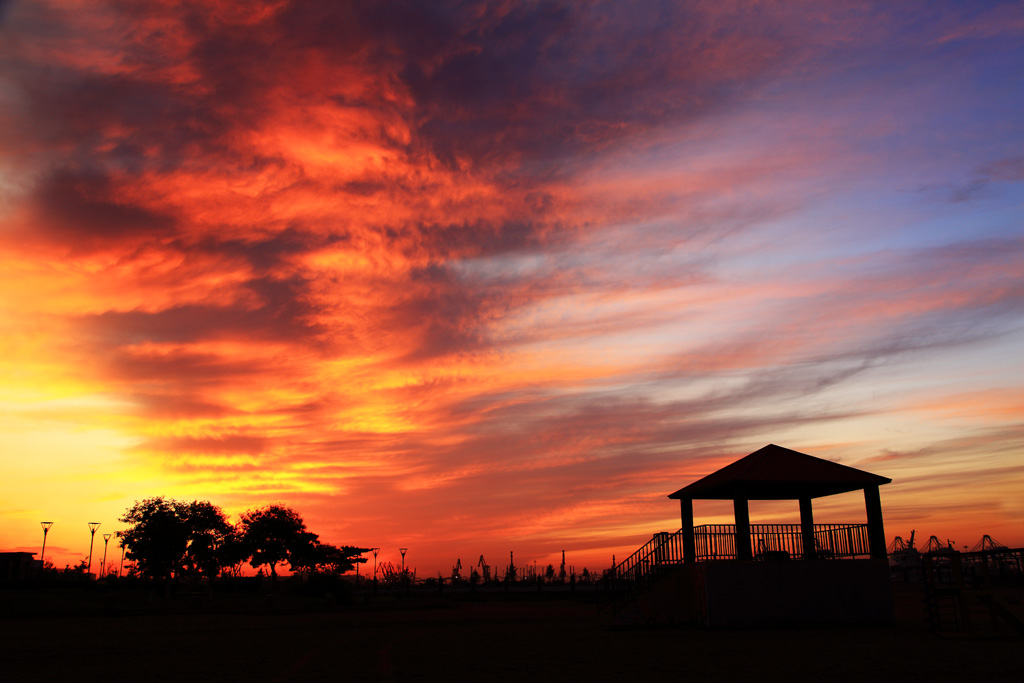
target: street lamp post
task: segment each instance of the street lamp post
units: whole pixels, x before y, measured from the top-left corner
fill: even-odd
[[[373,591],[373,595],[376,596],[378,583],[377,582],[377,558],[380,548],[379,547],[375,548],[371,548],[374,558],[374,572],[372,589]]]
[[[109,541],[113,534],[109,533],[103,534],[104,543],[104,547],[103,558],[101,564],[101,570],[100,575],[105,577],[105,565],[108,545]]]
[[[399,549],[402,557],[402,582],[405,587],[407,591],[409,586],[408,577],[405,570],[405,556],[408,549],[403,547]]]
[[[43,530],[43,542],[41,552],[40,562],[42,564],[45,558],[45,550],[47,535],[50,528],[53,524],[53,521],[45,521],[40,523]]]
[[[95,522],[89,522],[88,526],[90,530],[90,547],[87,570],[87,574],[91,574],[91,563],[93,548],[93,543],[95,534],[101,523]]]
[[[120,578],[122,574],[124,556],[125,554],[125,548],[123,540],[123,532],[119,531],[116,534],[121,544],[121,557],[118,572],[118,578]]]

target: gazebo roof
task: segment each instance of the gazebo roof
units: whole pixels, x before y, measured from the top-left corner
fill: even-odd
[[[889,483],[891,479],[770,444],[669,495],[673,499],[706,499],[791,500],[803,498],[814,498],[863,489]]]

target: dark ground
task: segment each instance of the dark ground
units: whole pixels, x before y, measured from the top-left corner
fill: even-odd
[[[896,623],[886,627],[717,631],[682,628],[616,629],[599,620],[592,594],[544,593],[392,597],[326,610],[327,601],[282,595],[179,596],[171,602],[144,591],[0,591],[0,679],[94,681],[128,679],[142,681],[409,681],[424,680],[487,681],[778,680],[823,681],[906,680],[1021,681],[1024,641],[1010,636],[937,638],[927,630],[918,585],[897,584]]]

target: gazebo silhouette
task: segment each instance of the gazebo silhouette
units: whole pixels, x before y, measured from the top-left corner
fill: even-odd
[[[887,555],[879,491],[879,485],[890,483],[891,479],[811,456],[773,444],[769,445],[669,495],[671,499],[680,499],[684,561],[694,562],[701,558],[696,549],[697,532],[693,523],[693,501],[700,499],[732,500],[734,507],[734,552],[737,560],[753,560],[752,531],[749,519],[748,500],[799,500],[801,521],[799,543],[786,543],[788,533],[774,525],[765,533],[787,547],[762,550],[766,538],[759,537],[762,552],[785,553],[805,559],[817,559],[819,546],[827,553],[855,556],[866,553],[875,559],[886,559]],[[813,520],[812,499],[857,490],[864,490],[867,518],[867,525],[826,525],[826,529],[816,529]],[[844,538],[835,535],[838,530],[851,532]]]
[[[602,587],[616,614],[641,621],[696,621],[712,626],[834,622],[849,623],[876,623],[891,620],[891,592],[879,488],[891,479],[771,444],[668,495],[680,501],[682,526],[678,532],[655,534],[651,541],[607,573]],[[867,523],[814,524],[812,502],[815,498],[863,490]],[[800,524],[750,524],[749,500],[799,500]],[[733,500],[735,524],[694,525],[693,500]]]

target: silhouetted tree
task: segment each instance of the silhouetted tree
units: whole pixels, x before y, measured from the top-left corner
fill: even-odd
[[[120,534],[119,542],[125,549],[125,556],[134,561],[137,572],[145,576],[169,580],[173,577],[184,574],[214,576],[224,564],[219,552],[231,529],[221,509],[205,501],[186,502],[162,497],[156,497],[135,502],[119,520],[130,526]]]
[[[222,568],[227,568],[229,574],[236,577],[241,575],[242,566],[249,558],[249,553],[242,532],[238,528],[232,527],[224,539],[219,553],[222,564]]]
[[[335,546],[315,539],[312,543],[305,547],[291,562],[292,567],[296,569],[304,569],[314,572],[330,574],[342,574],[355,568],[356,563],[365,563],[366,559],[359,556],[364,553],[370,549],[347,546]]]
[[[300,569],[314,553],[312,547],[317,541],[317,535],[307,531],[301,516],[292,509],[280,504],[276,504],[248,511],[241,516],[238,526],[252,567],[257,568],[265,564],[269,567],[272,578],[276,581],[276,565],[287,560],[293,569]]]
[[[189,535],[189,539],[184,559],[184,573],[212,578],[220,572],[221,568],[230,564],[223,553],[226,541],[233,529],[226,519],[220,508],[206,501],[194,501],[187,506],[186,519]]]

